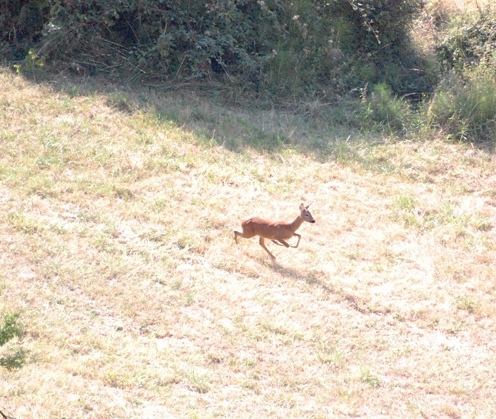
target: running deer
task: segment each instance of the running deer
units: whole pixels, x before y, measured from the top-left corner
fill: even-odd
[[[316,222],[308,209],[309,205],[305,206],[302,203],[299,208],[300,212],[298,216],[293,222],[275,221],[266,220],[258,217],[252,217],[241,222],[242,232],[234,231],[234,237],[237,244],[238,242],[238,236],[245,238],[251,238],[255,236],[259,236],[259,243],[272,259],[276,257],[269,251],[265,245],[265,239],[268,239],[281,246],[297,248],[301,239],[301,235],[296,233],[296,231],[304,221],[312,223]],[[294,236],[299,237],[295,246],[290,246],[287,241]]]

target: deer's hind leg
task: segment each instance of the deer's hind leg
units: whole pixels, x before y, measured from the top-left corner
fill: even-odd
[[[275,259],[275,256],[269,251],[265,245],[265,239],[262,237],[260,237],[259,242],[260,246],[262,246],[267,253],[268,253],[271,258],[271,259]]]
[[[245,239],[250,239],[254,236],[255,236],[254,232],[249,229],[245,229],[242,225],[241,227],[243,231],[238,231],[234,230],[234,239],[236,242],[237,245],[238,243],[238,236],[241,237],[242,237]]]
[[[238,235],[241,236],[242,236],[242,233],[239,232],[235,230],[234,233],[234,238],[237,245],[238,243]]]

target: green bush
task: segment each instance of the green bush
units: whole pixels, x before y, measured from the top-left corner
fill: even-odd
[[[437,57],[445,77],[439,84],[431,98],[426,104],[427,121],[430,127],[442,130],[451,139],[477,143],[496,142],[496,79],[495,75],[496,63],[496,8],[488,6],[475,12],[456,15],[446,24],[445,35],[436,46]]]
[[[406,132],[407,128],[411,126],[414,116],[409,104],[403,100],[394,96],[392,90],[388,85],[382,83],[374,86],[370,96],[365,96],[362,100],[362,111],[364,115],[364,121],[372,127],[379,127],[393,133],[401,134]]]
[[[278,30],[275,9],[254,0],[223,1],[219,0],[202,1],[198,0],[185,1],[125,0],[117,2],[111,0],[77,0],[70,2],[58,2],[53,8],[45,33],[45,42],[52,57],[78,63],[79,68],[89,72],[98,72],[110,75],[126,75],[131,79],[164,80],[172,77],[190,80],[208,78],[216,74],[245,75],[247,81],[256,81],[258,62],[269,50],[268,42],[274,39]],[[263,36],[269,31],[269,36]]]
[[[18,1],[6,1],[0,2],[0,43],[1,49],[6,52],[10,49],[22,48],[39,40],[42,34],[43,27],[49,18],[50,10],[50,0],[20,0]]]
[[[3,346],[16,337],[20,337],[22,334],[22,326],[19,321],[19,313],[13,314],[4,314],[1,322],[0,323],[0,347]],[[26,355],[25,349],[17,348],[16,350],[10,351],[4,356],[0,357],[0,366],[9,369],[21,368],[25,361]]]
[[[446,34],[436,47],[436,53],[442,69],[446,72],[453,70],[461,71],[466,68],[472,68],[480,65],[489,66],[496,66],[496,9],[487,7],[486,9],[480,9],[478,14],[467,14],[459,16],[452,20],[447,30]]]
[[[480,69],[471,72],[464,78],[452,73],[440,85],[430,101],[427,112],[428,121],[430,126],[441,129],[449,134],[453,139],[477,143],[490,141],[494,143],[496,139],[496,79],[493,72]]]
[[[1,323],[0,324],[0,346],[2,346],[12,339],[21,336],[22,332],[22,328],[19,322],[18,317],[19,319],[19,314],[5,314]]]
[[[421,71],[428,66],[412,47],[408,33],[415,18],[422,8],[422,2],[418,0],[401,0],[393,1],[371,0],[366,2],[354,0],[346,1],[335,0],[327,2],[300,0],[286,4],[282,10],[284,18],[280,19],[280,27],[284,28],[274,45],[273,54],[269,55],[262,72],[267,78],[267,86],[279,95],[290,92],[304,96],[312,95],[323,97],[339,94],[361,88],[368,84],[387,83],[395,93],[400,95],[432,91],[436,78],[428,71]]]
[[[328,20],[332,21],[335,15],[342,16],[353,27],[352,36],[347,39],[344,47],[346,51],[352,58],[353,63],[341,76],[346,76],[362,80],[362,84],[354,83],[353,87],[362,86],[367,83],[373,84],[387,83],[396,95],[402,96],[408,94],[412,97],[419,97],[423,93],[432,91],[434,85],[437,81],[436,77],[429,69],[429,65],[416,51],[411,42],[409,33],[416,18],[423,9],[423,0],[378,0],[360,1],[353,1],[338,1],[333,3]]]
[[[38,53],[30,60],[42,58],[49,63],[83,74],[103,74],[136,81],[193,80],[215,79],[242,91],[248,90],[274,97],[301,100],[309,97],[329,100],[368,84],[387,83],[398,94],[430,90],[429,81],[421,70],[423,64],[409,44],[408,31],[414,18],[422,6],[421,0],[328,0],[297,0],[290,2],[278,0],[191,0],[187,2],[180,0],[23,0],[21,8],[9,7],[8,16],[0,18],[0,42],[15,44],[24,51],[24,57],[30,50]],[[36,24],[24,38],[27,44],[21,44],[12,36],[23,21],[21,10],[30,12]]]

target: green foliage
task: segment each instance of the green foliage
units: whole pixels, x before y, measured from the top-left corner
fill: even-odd
[[[466,68],[472,68],[480,65],[487,66],[496,65],[496,10],[489,8],[484,9],[480,9],[477,15],[466,14],[458,17],[452,21],[446,35],[436,47],[437,58],[441,64],[442,69],[447,72],[454,69],[460,71]]]
[[[369,368],[363,368],[361,371],[360,380],[365,383],[369,384],[372,387],[378,387],[382,384],[378,376],[371,372]]]
[[[39,58],[33,49],[30,49],[27,54],[22,63],[18,64],[14,64],[14,67],[17,73],[35,72],[36,68],[42,67],[46,64],[43,58]]]
[[[358,48],[362,48],[370,52],[370,49],[375,49],[379,54],[381,48],[385,47],[395,49],[399,44],[403,44],[407,38],[407,33],[414,18],[421,10],[424,3],[420,0],[370,0],[366,1],[356,0],[349,0],[343,2],[335,1],[333,12],[342,10],[344,15],[353,20],[356,28],[355,43]],[[374,44],[381,46],[376,48]]]
[[[333,0],[325,3],[307,0],[300,0],[284,5],[278,26],[284,29],[279,33],[271,55],[268,55],[262,74],[266,76],[267,87],[274,90],[275,95],[292,95],[325,97],[332,93],[341,93],[364,87],[367,84],[386,83],[398,94],[430,91],[435,80],[428,72],[420,72],[413,69],[426,68],[426,63],[416,54],[409,41],[408,31],[413,20],[422,7],[422,2],[415,0],[389,1],[370,0],[366,2]]]
[[[3,318],[0,324],[0,347],[17,337],[22,337],[22,326],[18,319],[20,314],[16,313],[14,314],[4,314]],[[0,357],[0,366],[9,369],[14,369],[22,367],[26,357],[26,353],[21,347],[11,353],[9,352],[7,355]]]
[[[486,71],[482,68],[471,72],[465,72],[466,77],[462,77],[452,73],[441,83],[430,102],[427,112],[428,120],[430,125],[444,130],[454,139],[477,143],[496,140],[496,79],[491,71]]]
[[[392,90],[388,85],[382,83],[374,86],[371,95],[363,98],[362,105],[365,121],[373,126],[378,126],[386,128],[392,132],[399,133],[405,132],[413,119],[412,112],[408,103],[394,96]]]
[[[445,75],[426,107],[427,121],[430,126],[437,129],[441,129],[452,139],[476,143],[489,142],[493,143],[496,139],[495,131],[496,125],[496,79],[493,74],[496,64],[496,10],[489,6],[485,9],[479,8],[478,13],[467,13],[458,15],[448,22],[445,35],[436,47],[437,58]]]
[[[44,25],[48,19],[50,10],[50,0],[20,0],[18,1],[4,1],[0,3],[0,45],[7,50],[14,45],[22,47],[39,39]]]
[[[75,2],[58,2],[52,9],[51,18],[46,30],[46,40],[57,47],[51,49],[51,54],[55,56],[76,59],[80,67],[113,75],[127,73],[132,79],[161,79],[173,76],[191,79],[207,78],[212,75],[230,73],[234,75],[242,73],[253,78],[256,67],[255,62],[259,53],[267,50],[267,38],[258,35],[270,28],[272,32],[277,31],[272,23],[274,11],[254,0],[222,1],[160,1],[144,0],[139,2],[131,0],[116,2],[109,0],[94,1],[82,0]]]
[[[328,18],[332,22],[334,15],[342,15],[353,27],[352,37],[343,46],[352,57],[353,64],[349,68],[345,68],[342,77],[348,75],[352,80],[357,78],[363,82],[361,86],[367,83],[373,84],[386,83],[391,87],[394,93],[399,95],[412,94],[431,91],[433,85],[436,81],[435,77],[428,69],[428,64],[415,50],[410,42],[409,31],[415,19],[422,10],[423,4],[422,0],[404,0],[392,1],[372,0],[366,1],[351,0],[347,1],[336,1],[330,11]],[[359,87],[355,81],[353,88]]]
[[[26,2],[36,13],[36,35],[30,48],[36,47],[36,60],[29,57],[26,67],[44,58],[78,73],[89,75],[98,73],[136,81],[193,80],[219,80],[239,90],[285,99],[297,100],[308,98],[333,98],[366,85],[385,82],[398,94],[430,90],[429,82],[422,72],[412,71],[423,66],[408,42],[408,29],[422,6],[421,0],[328,0],[296,0],[292,2],[277,0],[190,0],[186,2],[179,0],[124,0],[117,2],[110,0],[31,0]],[[19,22],[20,10],[11,8],[9,24],[14,27]],[[7,41],[16,44],[5,24],[0,30]]]
[[[9,341],[16,337],[20,337],[22,333],[22,328],[18,320],[20,314],[16,313],[17,314],[4,314],[2,321],[0,325],[0,346],[4,345]]]

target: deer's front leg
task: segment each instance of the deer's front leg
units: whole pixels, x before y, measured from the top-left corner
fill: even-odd
[[[281,239],[276,239],[278,240],[271,240],[275,243],[282,246],[285,246],[286,248],[291,247],[285,240]]]
[[[302,236],[296,233],[294,233],[293,236],[297,236],[298,238],[297,242],[295,246],[291,246],[294,248],[298,248],[298,247],[301,237]]]

